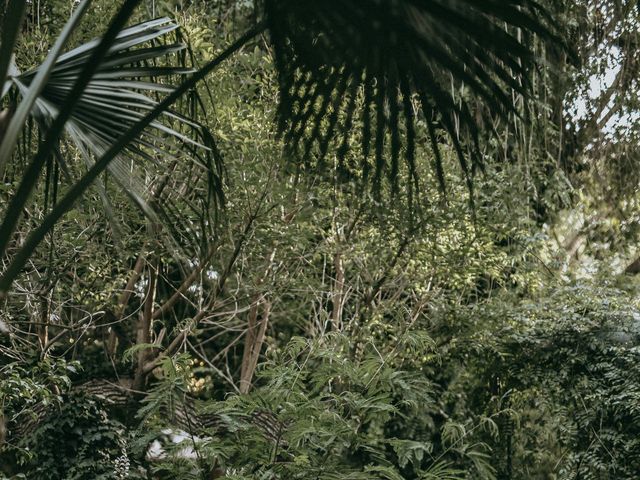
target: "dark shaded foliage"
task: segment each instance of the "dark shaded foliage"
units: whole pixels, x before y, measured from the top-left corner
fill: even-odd
[[[371,182],[375,191],[380,191],[382,177],[388,177],[396,192],[402,149],[408,172],[414,178],[408,188],[418,187],[415,161],[417,110],[421,109],[435,157],[434,165],[440,185],[444,191],[444,174],[437,130],[442,129],[448,134],[470,187],[472,172],[483,165],[479,135],[480,128],[491,128],[493,116],[503,117],[518,110],[511,93],[528,96],[534,61],[531,46],[532,35],[563,44],[553,32],[554,23],[543,6],[536,1],[418,0],[323,1],[271,0],[266,2],[265,11],[279,75],[281,102],[278,110],[279,126],[292,150],[309,160],[313,145],[318,145],[317,156],[322,161],[334,134],[340,138],[339,160],[344,174],[347,170],[343,164],[353,126],[358,115],[362,125],[362,159],[360,167],[365,182]],[[486,109],[474,108],[474,98],[485,105]]]

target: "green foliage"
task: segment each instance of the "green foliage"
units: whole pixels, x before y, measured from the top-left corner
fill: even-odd
[[[109,418],[105,410],[93,400],[80,398],[67,399],[67,400],[52,420],[41,426],[24,442],[24,449],[36,453],[32,461],[24,461],[23,468],[28,478],[54,478],[74,480],[89,479],[118,480],[122,478],[137,478],[129,473],[130,466],[127,456],[127,432],[123,425]],[[61,444],[66,446],[64,450],[59,449]]]
[[[0,455],[1,473],[11,478],[92,479],[388,479],[393,480],[634,479],[640,470],[638,346],[638,281],[620,273],[637,246],[638,202],[632,186],[615,192],[608,186],[627,171],[608,161],[618,145],[596,162],[599,179],[591,177],[588,160],[601,150],[570,153],[576,130],[562,119],[572,80],[577,90],[589,83],[589,75],[575,75],[562,48],[511,28],[500,31],[528,49],[488,57],[475,47],[495,45],[479,9],[504,7],[501,2],[387,2],[416,6],[417,14],[394,12],[394,18],[424,19],[429,35],[414,45],[396,27],[347,42],[360,18],[387,18],[354,2],[266,2],[271,10],[290,9],[286,16],[268,18],[277,35],[228,45],[261,20],[265,2],[150,0],[134,15],[140,22],[157,13],[174,17],[181,33],[164,44],[160,35],[142,52],[173,52],[175,57],[141,58],[132,65],[134,87],[143,68],[217,67],[175,105],[215,138],[226,169],[213,178],[202,174],[210,165],[178,161],[194,153],[174,137],[191,130],[180,117],[163,114],[171,130],[140,138],[137,152],[154,158],[133,165],[121,157],[121,181],[137,178],[141,198],[168,223],[144,217],[110,175],[99,179],[44,238],[0,307],[0,443],[5,416],[7,433]],[[9,243],[2,269],[86,168],[86,158],[72,141],[59,143],[60,158],[49,158],[20,214],[23,220]],[[15,61],[24,71],[42,62],[72,11],[73,1],[30,2]],[[593,1],[581,0],[575,4],[544,3],[573,37],[585,60],[602,20],[592,19]],[[402,45],[431,56],[438,31],[451,42],[442,45],[450,63],[430,57],[416,66],[414,81],[435,66],[437,95],[425,98],[392,70],[414,68]],[[27,127],[0,187],[3,213],[42,138]],[[119,2],[93,1],[91,13],[69,41],[79,45],[105,30],[104,19],[118,11]],[[528,23],[536,2],[512,2],[488,22],[495,34],[498,17]],[[481,85],[496,93],[508,90],[507,104],[522,115],[489,115],[495,105],[481,105]],[[496,69],[522,58],[516,70],[542,102],[522,96],[525,83],[512,90]],[[103,112],[91,108],[94,128],[115,115],[116,93],[133,102],[139,92],[121,92],[115,86]],[[465,172],[454,167],[470,153],[486,173],[474,177],[474,193],[469,192]],[[212,216],[211,190],[220,178],[224,178],[226,209]],[[478,51],[477,62],[494,68],[465,70],[464,85],[448,76]],[[362,50],[384,51],[401,54],[383,65],[354,54]],[[168,78],[147,93],[150,107],[161,100]],[[308,162],[293,162],[283,145],[297,145]],[[130,125],[121,122],[104,143],[108,149]],[[119,67],[137,49],[109,54]],[[444,9],[457,14],[436,23],[427,17]],[[337,4],[350,6],[342,23],[332,24],[342,10],[330,11]],[[282,70],[283,54],[303,70]],[[301,31],[295,19],[308,19],[313,28]],[[362,180],[373,182],[381,195],[371,195]],[[300,89],[287,91],[287,81],[304,81]],[[139,27],[130,31],[137,42],[145,39]],[[99,72],[125,78],[107,65]],[[446,182],[447,195],[430,195]],[[461,13],[473,13],[465,31]],[[337,132],[340,146],[328,141]],[[160,21],[169,30],[175,20]]]
[[[225,466],[241,478],[298,478],[302,479],[367,478],[389,479],[414,478],[444,479],[463,478],[462,472],[443,460],[454,449],[472,459],[469,468],[483,478],[493,478],[489,458],[483,454],[479,445],[468,445],[465,432],[452,437],[450,425],[442,433],[449,441],[442,451],[435,451],[433,443],[395,437],[404,433],[396,425],[407,425],[436,408],[435,387],[411,362],[403,359],[421,355],[434,347],[431,339],[419,332],[407,331],[393,346],[368,339],[355,346],[347,335],[327,335],[318,340],[292,339],[283,351],[264,364],[259,374],[261,386],[247,396],[234,396],[221,403],[205,403],[205,411],[218,413],[229,419],[229,433],[221,438],[230,450]],[[270,430],[264,431],[260,423],[249,420],[261,415],[270,420]]]
[[[633,462],[638,454],[637,430],[639,426],[635,399],[639,393],[640,379],[636,374],[639,358],[636,346],[639,334],[637,306],[624,291],[585,284],[557,286],[553,291],[543,290],[531,300],[517,301],[501,298],[457,314],[463,319],[481,318],[482,324],[472,322],[469,339],[458,338],[459,345],[452,350],[452,358],[466,365],[464,371],[449,387],[453,396],[465,391],[465,400],[456,407],[463,418],[469,415],[469,410],[494,415],[498,426],[498,437],[488,442],[501,460],[499,466],[500,474],[512,478],[528,478],[533,473],[555,478],[634,478],[639,467]]]
[[[9,429],[33,420],[34,412],[32,411],[37,405],[46,407],[60,404],[62,400],[61,394],[68,390],[71,385],[70,375],[76,374],[78,366],[78,362],[67,362],[63,359],[54,360],[49,358],[40,362],[34,362],[29,365],[24,362],[13,362],[0,366],[0,374],[2,378],[0,385],[0,410],[5,416],[9,424]]]
[[[308,159],[315,144],[321,166],[333,134],[338,134],[341,145],[337,152],[341,174],[346,174],[345,157],[352,129],[362,124],[362,147],[358,169],[366,182],[372,182],[375,193],[380,194],[382,177],[389,177],[393,193],[399,191],[399,171],[406,166],[408,173],[401,190],[418,189],[418,170],[416,166],[416,109],[422,110],[434,155],[432,161],[441,189],[445,188],[442,157],[436,134],[437,126],[449,135],[465,177],[471,187],[472,171],[483,166],[479,138],[482,122],[478,120],[485,112],[473,114],[474,102],[482,102],[488,118],[518,113],[518,107],[512,96],[528,96],[531,84],[532,44],[515,31],[525,32],[562,47],[562,41],[555,33],[556,27],[544,4],[525,0],[506,4],[490,1],[425,2],[383,1],[379,2],[345,1],[265,0],[265,16],[275,56],[280,94],[278,126],[285,133],[292,150]],[[405,165],[399,164],[401,153],[405,158]]]

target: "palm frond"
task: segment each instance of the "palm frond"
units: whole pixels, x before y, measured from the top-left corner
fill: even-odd
[[[167,17],[145,22],[122,30],[97,69],[65,126],[68,137],[76,144],[88,167],[159,104],[153,97],[172,91],[174,87],[168,82],[176,80],[193,71],[180,65],[168,67],[170,57],[186,48],[185,44],[175,43],[162,44],[157,40],[178,29],[177,25]],[[141,174],[140,163],[156,166],[179,160],[188,160],[198,167],[207,185],[205,202],[215,211],[223,201],[222,188],[222,159],[213,138],[202,125],[172,110],[166,110],[161,117],[155,120],[108,165],[108,172],[135,204],[139,206],[152,221],[160,223],[170,217],[166,210],[168,206],[162,200],[169,200],[168,196],[152,199]],[[57,116],[87,60],[100,42],[95,39],[62,55],[56,61],[31,113],[44,130]],[[25,95],[40,70],[37,68],[11,79],[20,94]]]
[[[2,96],[4,96],[4,81],[10,68],[11,61],[18,36],[26,9],[26,2],[23,0],[10,0],[6,6],[2,18],[2,29],[0,35],[0,85],[2,85]]]
[[[326,154],[328,139],[339,136],[338,163],[343,164],[353,126],[359,120],[362,125],[362,175],[379,192],[382,177],[386,176],[396,191],[402,151],[411,180],[409,189],[418,185],[415,161],[417,111],[421,110],[427,125],[427,141],[434,151],[435,173],[444,190],[444,175],[437,130],[444,130],[450,138],[470,187],[472,172],[482,166],[479,133],[483,120],[518,112],[511,94],[528,95],[534,60],[530,45],[534,34],[546,41],[561,42],[554,32],[553,21],[543,6],[533,0],[292,0],[266,0],[265,15],[271,38],[279,77],[281,101],[278,111],[279,128],[296,154],[309,161],[313,145],[320,163]],[[482,111],[471,107],[477,104],[483,105]]]
[[[153,108],[138,121],[129,125],[125,132],[120,135],[86,172],[82,177],[73,183],[65,194],[51,209],[41,222],[30,234],[15,254],[6,270],[0,278],[0,298],[7,291],[37,247],[62,217],[111,164],[116,159],[142,136],[146,130],[161,118],[172,115],[182,118],[174,113],[168,113],[172,105],[188,92],[193,92],[198,83],[219,65],[240,49],[250,40],[265,29],[264,22],[260,22],[231,44],[220,54],[179,84],[175,89],[171,89],[162,100],[154,104]],[[221,182],[222,170],[221,157],[212,136],[204,128],[200,128],[202,143],[208,147],[203,158],[207,167],[207,187],[208,197],[200,200],[207,209],[218,200],[222,200]],[[18,212],[22,208],[13,208],[9,205],[0,232],[0,253],[4,252],[10,236],[17,222],[18,215],[14,213],[7,219],[12,212]],[[30,190],[23,188],[23,181],[11,202],[22,205]],[[68,107],[68,98],[63,110],[67,115],[63,118],[62,127],[66,126],[67,120],[72,118],[73,109]],[[138,80],[130,79],[123,83],[116,81],[114,86],[130,86],[130,82]],[[209,223],[209,228],[217,222],[208,220],[200,219],[201,224]],[[88,76],[86,85],[82,84],[82,93],[91,82]],[[35,161],[28,167],[35,172],[33,177],[39,172],[39,168],[31,168]],[[149,81],[138,85],[142,90],[142,85],[149,85]],[[62,115],[62,113],[54,120],[54,125]],[[138,0],[126,0],[134,4]],[[6,223],[12,228],[3,228]],[[36,159],[41,156],[39,150]],[[30,180],[29,185],[36,184]],[[194,122],[187,122],[188,126]],[[17,197],[21,199],[14,202]],[[189,148],[189,143],[184,144]]]
[[[69,38],[87,10],[90,4],[89,0],[85,0],[78,7],[73,14],[56,40],[45,60],[33,74],[29,84],[29,88],[24,88],[21,93],[23,98],[19,104],[15,113],[9,124],[0,144],[0,176],[3,176],[5,167],[11,156],[20,134],[33,107],[46,84],[51,74],[53,68]]]

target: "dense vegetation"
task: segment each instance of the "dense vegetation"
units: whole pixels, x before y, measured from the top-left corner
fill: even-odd
[[[640,250],[640,209],[637,172],[640,167],[640,9],[636,0],[431,0],[253,0],[1,1],[0,74],[0,131],[0,477],[10,479],[526,479],[640,479]]]

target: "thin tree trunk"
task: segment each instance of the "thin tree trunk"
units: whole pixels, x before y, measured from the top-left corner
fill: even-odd
[[[251,362],[253,352],[257,336],[257,321],[259,306],[262,299],[256,294],[251,305],[248,315],[247,324],[247,329],[245,335],[244,349],[241,367],[241,374],[239,386],[240,391],[243,395],[248,392],[251,384],[251,378],[249,378],[249,366]]]
[[[250,327],[247,332],[245,340],[245,347],[241,371],[241,376],[239,389],[241,394],[245,394],[249,392],[257,365],[259,357],[265,338],[268,325],[271,306],[271,302],[267,300],[263,303],[262,316],[257,333],[257,313],[260,305],[259,301],[254,303],[250,312],[249,317]]]
[[[113,325],[111,326],[107,343],[107,353],[110,358],[114,356],[118,346],[118,339],[117,328],[115,324],[121,320],[136,284],[139,279],[144,267],[145,259],[144,255],[140,254],[138,258],[124,290],[119,297],[112,321]]]
[[[38,334],[39,339],[42,352],[44,356],[45,349],[49,342],[49,333],[50,311],[50,304],[47,298],[43,296],[40,301],[40,309],[41,307],[40,316],[41,320],[36,326],[36,330]]]
[[[149,269],[149,284],[144,306],[143,311],[140,315],[137,331],[137,345],[151,344],[151,331],[153,320],[153,306],[155,298],[155,294],[157,277],[157,269],[158,265],[156,261],[155,267]],[[145,367],[148,361],[153,357],[153,353],[150,349],[145,347],[137,353],[137,366],[133,383],[133,389],[139,391],[144,389],[146,375],[145,372]]]
[[[335,275],[332,298],[333,305],[332,320],[333,331],[338,332],[342,330],[342,318],[344,302],[344,285],[345,279],[344,266],[341,251],[334,254],[334,263]]]

